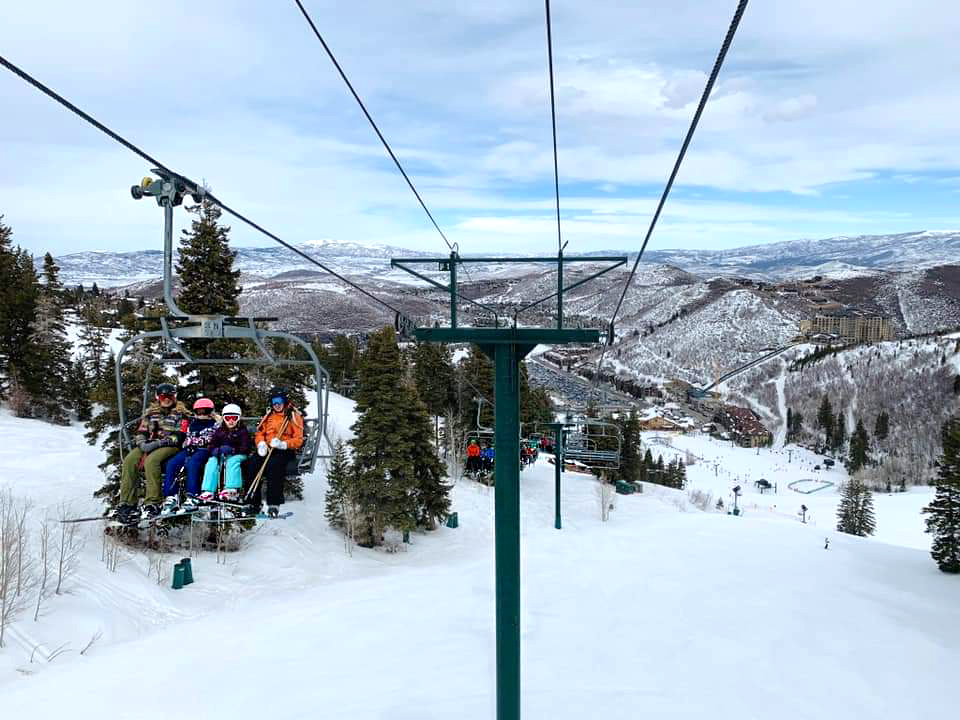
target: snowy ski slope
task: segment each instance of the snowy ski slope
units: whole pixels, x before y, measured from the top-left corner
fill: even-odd
[[[832,532],[826,495],[814,509],[814,524],[801,525],[793,507],[815,496],[747,494],[744,517],[694,510],[685,493],[647,486],[645,494],[617,498],[609,522],[601,522],[596,481],[569,473],[563,480],[563,531],[553,529],[553,467],[542,460],[522,475],[523,587],[523,704],[525,718],[892,718],[944,717],[960,657],[960,582],[939,572],[914,536],[901,543],[882,532],[895,516],[912,523],[916,510],[911,502],[879,510],[880,541],[842,536]],[[222,566],[207,552],[194,560],[196,584],[176,592],[148,577],[148,557],[131,553],[113,574],[104,567],[94,527],[68,594],[49,599],[39,623],[25,617],[15,624],[14,642],[0,652],[0,706],[4,718],[168,718],[172,715],[212,718],[489,718],[494,716],[493,490],[461,479],[452,493],[461,527],[417,535],[396,554],[357,548],[348,557],[341,537],[327,528],[321,513],[325,484],[320,471],[307,481],[306,497],[291,520],[265,524]],[[80,427],[61,428],[0,414],[0,469],[5,482],[42,505],[71,499],[79,513],[97,509],[89,495],[101,482],[98,451],[84,444]],[[709,459],[690,467],[691,484],[722,495],[737,475],[755,477],[782,462],[775,452],[736,449],[701,438],[674,438],[669,442]],[[336,397],[333,412],[340,434],[350,425],[348,402]],[[65,642],[70,651],[47,663],[43,658]],[[104,634],[84,656],[77,653],[98,630]],[[805,462],[795,454],[790,465],[803,475]]]

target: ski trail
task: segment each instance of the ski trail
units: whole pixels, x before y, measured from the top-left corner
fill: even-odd
[[[775,382],[780,420],[776,431],[775,446],[780,447],[784,447],[786,440],[787,428],[786,424],[787,412],[785,396],[785,387],[786,371],[785,362],[781,361],[781,371]]]

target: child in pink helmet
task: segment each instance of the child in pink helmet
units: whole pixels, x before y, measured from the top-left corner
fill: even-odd
[[[200,492],[200,484],[204,466],[209,456],[209,445],[216,428],[216,420],[214,416],[214,403],[209,398],[200,397],[193,404],[193,417],[190,421],[182,447],[179,453],[166,462],[164,489],[165,499],[161,513],[168,514],[178,510],[179,501],[176,484],[181,468],[186,469],[186,499],[184,503],[184,510],[193,510],[197,503],[196,499]]]

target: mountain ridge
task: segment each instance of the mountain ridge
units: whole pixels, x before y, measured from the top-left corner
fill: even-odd
[[[906,271],[960,263],[960,231],[919,231],[884,235],[840,236],[815,240],[803,239],[717,250],[703,249],[690,250],[676,249],[650,250],[644,254],[643,263],[669,265],[703,277],[735,276],[766,280],[790,280],[815,275],[840,278],[871,274],[878,271]],[[96,282],[105,287],[117,287],[159,276],[162,272],[162,251],[157,249],[120,252],[91,250],[56,257],[64,283],[71,284]],[[389,273],[389,257],[429,257],[437,254],[377,243],[362,243],[324,239],[301,244],[296,248],[318,260],[339,261],[338,270],[363,275]],[[237,247],[237,267],[244,273],[265,278],[284,272],[315,269],[314,265],[291,254],[283,246]],[[596,250],[581,254],[600,255],[624,251]],[[42,258],[36,258],[38,269],[42,264]],[[628,253],[632,261],[637,254]]]

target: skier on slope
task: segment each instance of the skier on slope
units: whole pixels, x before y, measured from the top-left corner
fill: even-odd
[[[214,499],[218,487],[221,464],[225,469],[224,489],[219,496],[222,501],[235,502],[240,500],[240,492],[243,486],[242,463],[251,452],[252,443],[249,431],[241,421],[241,408],[235,404],[228,404],[223,408],[222,415],[223,423],[216,429],[209,446],[210,457],[204,470],[203,489],[199,499],[206,501]]]
[[[210,454],[208,447],[216,429],[217,421],[214,415],[214,402],[208,398],[202,397],[196,400],[193,405],[194,416],[188,427],[182,450],[167,462],[166,467],[163,493],[165,497],[162,513],[172,513],[178,509],[177,477],[181,469],[185,467],[187,477],[184,510],[192,510],[196,508],[204,466]]]
[[[138,425],[134,441],[136,445],[123,460],[119,498],[120,502],[113,517],[126,524],[136,521],[141,515],[137,509],[139,471],[142,466],[146,479],[146,489],[142,517],[147,518],[159,515],[162,501],[162,463],[177,454],[189,425],[190,412],[185,405],[177,400],[175,386],[169,383],[162,383],[156,387],[155,401],[148,406]]]
[[[266,482],[266,498],[269,516],[278,517],[279,507],[284,501],[284,485],[287,464],[295,455],[295,451],[302,446],[304,439],[304,426],[302,416],[289,401],[287,393],[283,388],[273,387],[269,394],[270,408],[258,425],[255,440],[258,454],[247,466],[248,477],[252,480],[263,467],[263,476],[260,483],[252,493],[251,504],[259,510],[261,503],[261,489]]]

